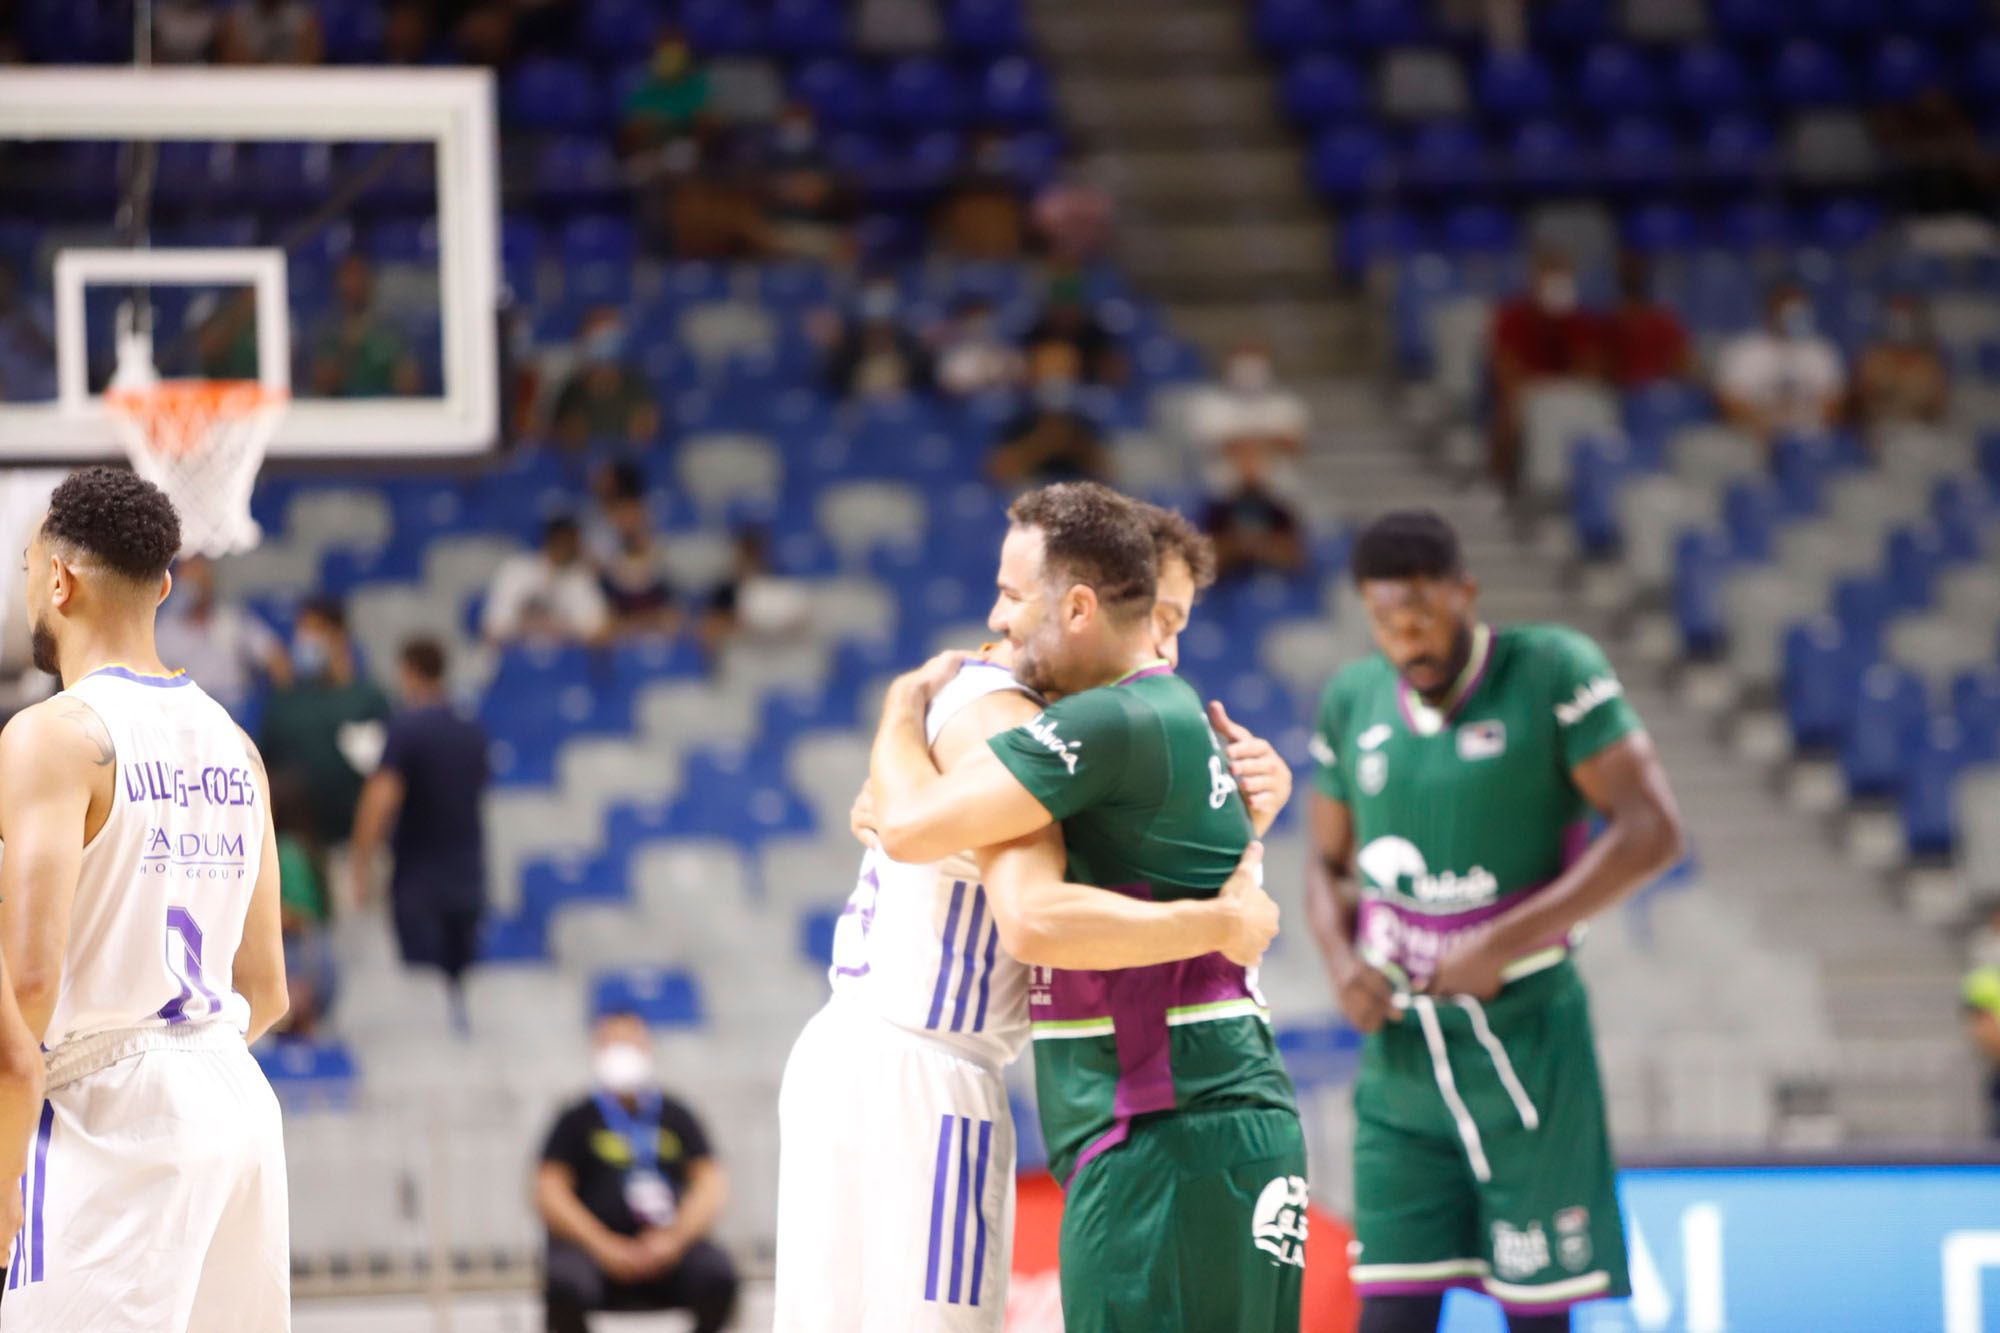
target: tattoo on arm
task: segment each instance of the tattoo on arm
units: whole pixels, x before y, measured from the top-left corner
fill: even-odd
[[[110,766],[115,758],[115,749],[108,731],[99,715],[86,704],[74,703],[63,709],[60,715],[74,725],[92,742],[96,749],[95,766]]]

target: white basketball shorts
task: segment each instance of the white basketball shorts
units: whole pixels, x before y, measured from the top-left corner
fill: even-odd
[[[835,998],[808,1023],[788,1059],[780,1097],[780,1148],[775,1333],[996,1333],[1004,1324],[1015,1204],[1015,1142],[1005,1085],[999,1071],[940,1043],[887,1023],[852,1002]]]
[[[9,1333],[281,1333],[290,1327],[287,1193],[280,1108],[262,1072],[233,1027],[213,1023],[189,1030],[141,1029],[103,1034],[66,1045],[51,1056],[48,1093],[23,1182],[25,1223],[15,1241],[0,1308],[0,1330]]]

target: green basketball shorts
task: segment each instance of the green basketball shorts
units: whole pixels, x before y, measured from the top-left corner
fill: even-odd
[[[1626,1253],[1586,995],[1572,964],[1564,962],[1508,985],[1489,1005],[1466,999],[1416,999],[1400,1020],[1367,1039],[1356,1084],[1354,1283],[1363,1296],[1426,1293],[1459,1286],[1483,1289],[1516,1314],[1554,1313],[1580,1302],[1629,1294]]]
[[[1307,1198],[1305,1146],[1297,1115],[1289,1110],[1244,1107],[1136,1118],[1125,1143],[1085,1164],[1068,1190],[1059,1245],[1064,1328],[1070,1333],[1298,1333],[1304,1265]]]

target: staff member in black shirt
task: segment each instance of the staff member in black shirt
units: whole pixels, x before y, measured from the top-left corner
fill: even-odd
[[[549,1230],[545,1300],[547,1333],[587,1333],[586,1312],[686,1309],[696,1315],[695,1333],[719,1333],[729,1322],[737,1298],[738,1278],[730,1257],[707,1237],[727,1195],[727,1180],[701,1125],[685,1106],[664,1094],[655,1083],[647,1028],[633,1013],[600,1015],[592,1034],[594,1091],[560,1115],[544,1146],[536,1186],[537,1206]]]

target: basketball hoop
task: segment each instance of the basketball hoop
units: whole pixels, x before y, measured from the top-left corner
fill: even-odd
[[[249,550],[258,544],[262,531],[251,515],[251,492],[267,446],[282,418],[289,399],[284,389],[262,381],[234,379],[159,380],[152,367],[149,336],[129,333],[121,340],[120,366],[102,400],[137,472],[166,492],[180,514],[184,553],[222,556]]]

